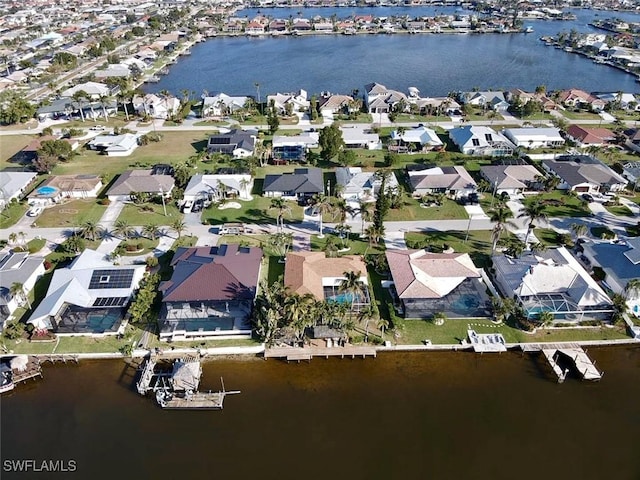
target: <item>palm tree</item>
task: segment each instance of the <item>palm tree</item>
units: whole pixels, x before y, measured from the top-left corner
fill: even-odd
[[[349,205],[344,198],[338,198],[335,203],[333,208],[335,213],[333,218],[337,217],[340,224],[344,224],[347,218],[347,214],[352,212],[352,209]]]
[[[17,241],[18,235],[14,232],[13,232],[9,234],[8,239],[10,243],[10,244],[15,245]]]
[[[640,294],[640,279],[631,279],[625,287],[625,297],[628,301],[630,299],[637,298]]]
[[[106,110],[106,106],[105,105],[112,99],[107,95],[100,95],[99,100],[101,106],[103,111],[104,119],[105,117],[105,122],[108,123],[108,114]]]
[[[80,115],[83,122],[85,121],[82,102],[87,98],[87,94],[83,90],[79,90],[74,93],[71,98],[75,101],[76,101],[79,106]]]
[[[374,207],[373,203],[364,201],[363,199],[360,199],[359,202],[358,210],[361,216],[361,233],[365,234],[364,233],[365,229],[365,222],[370,222],[373,218],[373,213]]]
[[[538,318],[539,323],[540,322],[541,326],[545,327],[550,325],[552,324],[554,320],[554,316],[552,312],[548,311],[543,311],[539,313]]]
[[[339,224],[334,229],[336,233],[337,233],[341,240],[342,246],[342,248],[347,248],[348,244],[351,227],[350,225],[343,224]]]
[[[369,241],[369,248],[373,247],[378,245],[381,240],[383,239],[385,231],[384,225],[379,225],[371,224],[365,229],[365,234]]]
[[[24,290],[24,285],[19,282],[13,282],[10,287],[10,296],[17,298],[21,302],[26,302],[30,310],[31,309],[31,305],[27,295]]]
[[[586,224],[582,223],[572,223],[570,227],[572,232],[575,234],[578,239],[587,235],[588,231],[588,228]]]
[[[354,311],[356,299],[359,298],[359,295],[362,295],[365,287],[363,282],[360,280],[361,274],[360,272],[348,271],[343,272],[344,277],[341,281],[338,287],[338,291],[342,293],[351,294],[351,311],[350,315]]]
[[[114,223],[113,233],[118,236],[120,236],[125,240],[129,239],[133,235],[134,231],[133,227],[125,220],[119,220]]]
[[[128,123],[129,120],[128,105],[133,95],[132,91],[128,90],[123,90],[125,91],[120,91],[117,95],[117,99],[119,100],[122,105],[125,112],[125,116]]]
[[[509,220],[514,217],[512,212],[509,208],[502,205],[499,205],[498,207],[489,211],[490,222],[495,222],[495,225],[492,231],[492,253],[494,253],[498,242],[507,224],[514,224]]]
[[[325,195],[321,194],[315,194],[312,199],[312,204],[319,216],[319,233],[318,238],[324,238],[323,231],[323,215],[328,212],[331,211],[332,207],[329,197]]]
[[[143,235],[147,236],[150,240],[155,240],[159,236],[159,232],[158,227],[157,225],[153,223],[148,223],[150,224],[145,225],[142,230]]]
[[[285,304],[285,308],[288,324],[294,329],[297,339],[301,341],[304,336],[304,330],[313,323],[313,316],[309,315],[309,311],[312,304],[315,303],[315,298],[310,294],[301,295],[294,293],[286,297]]]
[[[185,223],[182,219],[178,218],[174,220],[170,226],[175,231],[178,236],[178,238],[181,238],[182,233],[186,230],[186,225]]]
[[[94,241],[100,236],[101,229],[97,222],[89,220],[82,224],[79,233],[81,237],[87,240]]]
[[[250,180],[244,177],[242,177],[239,182],[239,186],[244,190],[246,197],[250,197],[249,196],[248,186],[250,185]]]
[[[529,220],[527,231],[524,242],[526,245],[531,234],[535,226],[535,222],[539,220],[546,220],[548,215],[544,212],[545,206],[539,199],[534,199],[533,201],[525,205],[523,210],[518,217],[521,218],[528,218]]]
[[[283,198],[278,197],[271,199],[271,203],[269,209],[273,209],[277,210],[277,214],[276,225],[280,233],[284,227],[283,219],[286,212],[291,213],[291,208]]]
[[[389,320],[380,316],[380,317],[377,322],[377,326],[380,330],[382,339],[384,340],[384,334],[385,330],[389,328],[390,324]]]

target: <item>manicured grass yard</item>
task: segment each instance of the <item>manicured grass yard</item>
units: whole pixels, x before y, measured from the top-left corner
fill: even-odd
[[[78,199],[62,204],[46,208],[40,216],[34,220],[38,227],[80,227],[84,222],[91,221],[99,221],[107,206],[98,204],[95,199]]]
[[[476,266],[481,267],[485,267],[490,264],[491,246],[491,232],[487,230],[470,230],[468,239],[465,243],[466,232],[462,231],[460,232],[456,231],[442,232],[437,231],[424,233],[414,232],[409,232],[405,233],[405,239],[408,246],[416,245],[420,248],[427,244],[437,247],[441,247],[445,244],[454,249],[454,252],[469,253]],[[502,235],[506,238],[506,233]]]
[[[252,347],[261,345],[261,343],[253,339],[232,339],[210,340],[195,340],[183,342],[173,342],[169,343],[160,341],[157,336],[153,336],[152,339],[147,346],[147,348],[159,348],[165,350],[169,350],[173,348],[211,348],[234,347]]]
[[[13,202],[0,212],[0,228],[7,228],[15,224],[27,211],[28,207],[25,203],[21,203]]]
[[[557,190],[549,193],[542,193],[525,198],[523,203],[527,205],[536,200],[541,201],[545,206],[545,212],[548,217],[589,217],[591,213],[587,206],[578,198],[572,195],[568,195],[564,192]]]
[[[401,209],[390,209],[386,220],[400,221],[421,220],[439,220],[466,219],[468,218],[465,208],[454,201],[446,198],[441,206],[421,207],[420,200],[408,197]]]
[[[125,250],[123,254],[125,256],[137,256],[144,255],[153,251],[157,247],[159,243],[159,239],[152,240],[148,238],[142,237],[137,238],[124,241],[119,245],[122,245]],[[129,245],[136,250],[127,251],[126,248]]]
[[[221,223],[236,222],[263,224],[275,224],[277,217],[277,210],[270,209],[271,199],[262,196],[254,195],[252,200],[248,201],[236,201],[241,205],[241,209],[228,208],[220,210],[217,205],[212,205],[204,210],[201,217],[204,224],[217,225]],[[284,213],[284,219],[285,223],[298,222],[302,221],[303,215],[303,209],[294,202],[287,202],[291,210],[291,213]]]
[[[423,340],[428,339],[435,344],[460,344],[461,339],[467,339],[467,331],[470,327],[478,333],[499,333],[503,335],[507,343],[576,341],[581,340],[604,340],[629,338],[624,329],[617,327],[582,328],[578,329],[572,328],[539,329],[535,334],[530,334],[518,329],[513,328],[505,324],[496,325],[489,321],[482,319],[449,320],[445,321],[444,325],[438,326],[427,320],[399,320],[401,336],[398,340],[398,344],[421,344]]]
[[[559,112],[565,117],[570,120],[600,120],[601,118],[600,116],[594,113],[584,111],[580,111],[576,112],[569,110],[564,110]]]
[[[38,135],[8,135],[2,137],[0,152],[0,170],[4,170],[8,167],[16,167],[20,165],[8,161],[18,152],[28,145]]]
[[[384,251],[384,245],[382,240],[378,246],[373,246],[369,247],[369,243],[367,239],[361,239],[358,234],[350,233],[347,245],[350,249],[344,252],[340,252],[339,255],[359,255],[383,253]],[[311,250],[316,251],[324,251],[328,239],[333,238],[338,246],[340,246],[342,241],[339,236],[331,233],[325,233],[325,238],[320,238],[316,235],[311,235],[310,241],[311,243]]]
[[[163,206],[155,203],[148,203],[144,204],[144,208],[151,208],[152,210],[144,210],[142,205],[138,205],[127,203],[124,207],[118,218],[119,221],[122,220],[133,226],[141,226],[153,224],[158,225],[169,225],[174,222],[177,218],[182,218],[183,216],[177,207],[173,202],[167,201],[166,204],[167,216],[164,215]]]
[[[605,204],[605,207],[609,213],[610,213],[617,216],[627,216],[632,217],[633,213],[627,206],[623,205],[607,206]]]

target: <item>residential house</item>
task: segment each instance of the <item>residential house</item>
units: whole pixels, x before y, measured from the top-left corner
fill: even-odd
[[[365,85],[365,95],[366,105],[369,113],[389,113],[401,102],[407,103],[407,96],[401,92],[388,89],[384,85],[376,83]]]
[[[292,23],[291,31],[296,32],[307,32],[312,30],[313,28],[311,21],[307,19],[303,18],[295,18]]]
[[[336,178],[336,184],[341,187],[338,188],[339,196],[349,201],[356,202],[361,201],[375,201],[379,192],[381,185],[381,179],[375,172],[369,171],[363,171],[361,167],[340,167],[335,170]],[[387,178],[385,184],[385,188],[387,192],[396,190],[399,185],[395,175],[392,171]]]
[[[566,107],[589,109],[595,111],[602,111],[606,103],[605,101],[591,94],[579,89],[570,89],[559,92],[558,99],[559,103]]]
[[[45,271],[43,257],[29,255],[27,252],[15,252],[11,251],[4,254],[0,260],[0,327],[4,328],[5,322],[15,311],[19,307],[26,304],[25,298],[29,295],[34,286],[36,281]],[[11,294],[11,286],[17,283],[22,285],[23,294]]]
[[[147,94],[143,96],[134,96],[132,100],[133,107],[137,114],[143,116],[149,116],[158,119],[167,119],[175,115],[180,111],[181,105],[180,100],[172,96],[160,96],[153,94]]]
[[[296,200],[301,201],[309,198],[316,194],[324,193],[323,173],[321,169],[313,167],[306,168],[296,168],[293,173],[273,174],[266,175],[263,184],[263,195],[267,197],[281,197],[288,200]]]
[[[620,108],[625,110],[638,111],[640,110],[640,104],[637,97],[633,93],[617,92],[610,92],[608,93],[600,93],[595,95],[599,98],[604,101],[608,104],[614,102],[618,103],[619,107]]]
[[[27,321],[37,329],[51,330],[58,335],[115,335],[124,333],[126,308],[145,273],[145,265],[135,265],[117,266],[105,259],[104,253],[86,249],[67,267],[55,269],[46,295]]]
[[[395,130],[391,132],[391,139],[397,142],[401,145],[416,151],[422,151],[438,149],[443,147],[443,143],[434,130],[431,129],[424,126],[419,126],[414,128],[405,130],[403,131]]]
[[[0,210],[5,208],[10,202],[14,200],[18,201],[22,198],[25,192],[37,176],[37,173],[33,172],[24,172],[2,171],[0,173]]]
[[[219,153],[232,156],[235,158],[245,158],[254,154],[256,139],[256,133],[244,131],[239,129],[234,129],[229,132],[210,136],[207,145],[207,151],[210,153]]]
[[[238,198],[242,200],[250,200],[253,186],[253,179],[250,174],[230,173],[218,173],[216,174],[197,174],[192,176],[187,186],[184,191],[183,204],[188,208],[192,206],[196,201],[201,200],[206,204],[228,198]]]
[[[600,146],[615,142],[616,138],[614,132],[606,128],[594,127],[594,128],[577,125],[570,125],[567,129],[567,137],[575,143],[577,147]]]
[[[538,102],[546,113],[558,108],[558,105],[553,100],[549,98],[543,93],[534,93],[528,92],[518,89],[513,89],[507,92],[506,98],[510,103],[514,103],[518,99],[523,106],[530,101]]]
[[[422,98],[409,96],[409,104],[415,104],[418,110],[421,115],[436,115],[461,116],[461,105],[454,99],[450,97],[426,97]]]
[[[612,302],[603,290],[566,248],[561,247],[541,252],[526,252],[516,259],[502,254],[492,256],[496,284],[506,298],[515,298],[523,309],[527,318],[538,319],[541,312],[550,312],[557,321],[577,323],[587,320],[609,320],[614,310]]]
[[[493,194],[500,194],[505,193],[511,196],[517,195],[529,190],[533,190],[539,182],[539,177],[542,176],[541,172],[531,165],[527,164],[520,164],[512,165],[498,165],[480,166],[480,174],[491,184]]]
[[[558,128],[553,127],[535,128],[532,127],[528,128],[510,128],[503,130],[504,136],[512,142],[516,147],[532,149],[533,148],[557,148],[563,146],[565,141]]]
[[[605,273],[604,282],[609,289],[618,294],[625,295],[629,311],[640,318],[640,291],[629,291],[626,287],[630,281],[640,279],[640,236],[613,243],[608,241],[587,241],[581,244],[583,248],[583,254],[591,265],[600,267]]]
[[[380,150],[382,147],[382,143],[377,133],[373,132],[367,127],[355,125],[345,126],[339,127],[342,134],[342,137],[346,148],[362,148],[370,150]]]
[[[96,79],[117,78],[129,78],[132,74],[131,70],[129,66],[121,63],[122,64],[112,64],[108,65],[106,69],[100,69],[95,71],[94,74]]]
[[[464,197],[476,192],[477,188],[477,184],[467,171],[461,166],[444,166],[440,167],[436,166],[413,165],[407,167],[407,172],[414,196],[420,197],[428,194],[443,193],[449,197],[456,199]]]
[[[499,91],[486,91],[482,92],[478,91],[476,92],[466,92],[460,95],[460,99],[463,104],[467,104],[493,110],[497,112],[506,111],[510,105],[505,98],[504,93]]]
[[[596,158],[585,155],[564,155],[556,157],[554,160],[543,160],[542,165],[545,170],[557,176],[561,179],[562,183],[558,185],[558,189],[575,191],[579,193],[593,193],[611,191],[619,191],[623,190],[628,182],[624,177],[614,171]]]
[[[351,307],[353,311],[358,311],[362,308],[367,306],[371,303],[368,287],[368,281],[366,265],[361,256],[353,255],[348,255],[332,258],[327,258],[325,252],[311,251],[288,252],[285,263],[284,284],[291,292],[301,295],[312,294],[316,300],[329,302],[346,303]],[[358,273],[361,284],[361,289],[358,293],[344,291],[340,288],[347,272]]]
[[[138,137],[134,134],[127,133],[120,135],[99,135],[93,138],[87,145],[88,149],[99,151],[99,152],[109,156],[129,156],[138,146]]]
[[[265,26],[261,23],[257,21],[253,20],[248,23],[245,28],[245,33],[248,35],[263,35],[265,32]]]
[[[319,111],[322,116],[332,116],[333,114],[344,113],[350,113],[353,107],[354,101],[352,97],[347,95],[333,94],[324,91],[320,96],[318,100]]]
[[[247,96],[231,96],[221,93],[214,96],[204,96],[202,102],[202,117],[219,116],[224,116],[229,115],[243,108],[249,99]]]
[[[459,149],[463,153],[467,155],[480,156],[509,156],[514,154],[515,147],[505,136],[486,126],[478,126],[467,125],[455,128],[449,131],[449,135],[451,140]]]
[[[393,250],[385,251],[393,283],[391,291],[394,298],[396,307],[405,318],[431,318],[437,313],[443,313],[449,318],[466,318],[489,317],[491,313],[491,303],[486,293],[486,286],[482,283],[479,269],[475,266],[467,253],[430,253],[424,250]]]
[[[625,162],[623,165],[623,176],[628,179],[630,183],[636,184],[636,185],[640,183],[640,162]]]
[[[307,97],[307,92],[301,89],[297,92],[289,93],[277,93],[274,95],[267,95],[267,106],[271,106],[272,103],[278,114],[282,115],[283,114],[299,112],[308,110],[310,103]]]
[[[74,138],[58,138],[52,135],[43,135],[35,138],[12,158],[18,163],[29,164],[36,160],[38,151],[41,147],[43,142],[55,140],[62,140],[66,142],[71,146],[71,150],[74,151],[78,148],[79,144],[78,140]]]
[[[312,148],[318,148],[319,134],[316,132],[306,132],[300,135],[284,136],[273,135],[272,144],[272,156],[275,161],[305,161],[308,150]]]
[[[100,97],[108,96],[112,93],[111,88],[107,85],[102,83],[94,82],[86,82],[65,90],[59,95],[65,98],[69,98],[73,97],[76,93],[81,91],[88,95],[88,98],[99,101]]]
[[[126,201],[131,200],[132,194],[146,194],[154,196],[159,195],[166,197],[170,197],[175,184],[174,178],[170,175],[162,174],[158,174],[152,169],[146,169],[144,170],[129,170],[120,174],[106,193],[109,201]]]
[[[162,306],[159,320],[160,326],[160,340],[167,341],[219,338],[251,337],[250,315],[257,290],[261,267],[262,249],[254,247],[244,247],[236,244],[222,245],[214,247],[204,247],[178,248],[171,262],[173,273],[170,279],[160,284],[159,289],[162,293]]]
[[[57,203],[64,198],[96,198],[103,185],[100,176],[89,174],[77,174],[75,175],[61,175],[51,176],[37,188],[28,195],[28,204],[35,206],[47,206]]]

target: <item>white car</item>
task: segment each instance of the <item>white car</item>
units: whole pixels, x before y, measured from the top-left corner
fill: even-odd
[[[27,216],[31,217],[35,217],[41,214],[43,210],[43,207],[38,206],[34,206],[30,208],[27,213]]]

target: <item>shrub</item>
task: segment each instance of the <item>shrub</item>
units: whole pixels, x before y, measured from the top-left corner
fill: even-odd
[[[52,268],[52,264],[49,260],[45,260],[43,265],[46,271],[50,270]]]
[[[103,205],[108,205],[110,204],[110,200],[107,198],[102,198],[98,200],[98,204]]]

